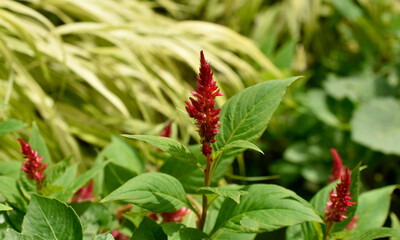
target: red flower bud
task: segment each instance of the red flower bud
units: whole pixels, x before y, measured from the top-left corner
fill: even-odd
[[[340,222],[348,217],[344,216],[347,214],[347,208],[356,203],[351,201],[350,193],[351,177],[350,172],[347,167],[345,173],[341,178],[341,182],[337,184],[336,189],[336,194],[333,189],[330,193],[330,199],[327,204],[327,209],[325,210],[326,216],[326,222]]]
[[[190,117],[195,119],[199,134],[201,139],[202,147],[202,153],[207,157],[211,155],[212,151],[211,144],[215,142],[215,137],[219,131],[217,128],[220,126],[219,118],[220,109],[215,109],[215,97],[223,95],[219,91],[218,87],[213,79],[213,74],[211,71],[210,65],[207,63],[204,57],[203,51],[200,52],[201,56],[200,61],[201,65],[200,69],[199,77],[197,77],[198,83],[194,91],[190,91],[196,99],[190,97],[190,103],[188,101],[184,101],[187,105],[186,109]]]
[[[341,159],[336,149],[332,148],[330,150],[333,157],[333,165],[332,172],[330,176],[328,184],[341,178],[343,174],[343,164]]]
[[[28,178],[36,181],[39,188],[41,188],[44,178],[45,180],[46,174],[45,176],[44,171],[46,168],[48,163],[42,164],[43,157],[39,156],[38,155],[37,151],[34,151],[29,144],[28,144],[21,139],[16,139],[20,142],[21,146],[21,147],[20,151],[25,155],[25,160],[27,161],[23,163],[23,168],[22,166],[21,170],[27,173]]]

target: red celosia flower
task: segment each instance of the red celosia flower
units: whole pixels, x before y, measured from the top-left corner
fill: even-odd
[[[212,151],[211,143],[215,143],[215,137],[219,131],[217,128],[220,126],[219,117],[220,109],[215,109],[215,97],[223,95],[219,91],[218,87],[213,79],[213,74],[211,71],[210,65],[207,63],[204,57],[203,51],[200,52],[201,56],[200,60],[201,64],[199,77],[197,77],[198,83],[194,91],[190,91],[197,100],[190,98],[191,103],[184,101],[187,105],[186,109],[190,117],[195,119],[198,127],[198,131],[201,139],[202,147],[202,153],[207,157],[211,155]]]
[[[330,150],[333,157],[333,165],[332,172],[330,176],[328,184],[341,178],[343,174],[343,164],[341,159],[336,149],[332,148]]]
[[[131,239],[127,236],[121,233],[119,230],[115,229],[111,231],[111,233],[115,240],[128,240]]]
[[[349,201],[351,200],[350,193],[351,177],[350,172],[347,167],[345,173],[341,178],[341,182],[337,184],[336,189],[336,194],[333,189],[330,193],[330,199],[327,204],[327,209],[325,210],[326,216],[326,222],[340,222],[348,217],[344,216],[347,214],[347,208],[356,203]]]
[[[95,196],[93,196],[93,181],[90,181],[88,185],[86,187],[82,187],[76,192],[71,200],[71,202],[75,202],[79,203],[85,201],[93,201],[95,200]]]
[[[184,207],[172,212],[164,212],[160,214],[162,217],[162,222],[181,222],[186,215],[190,213],[191,210],[185,207]],[[159,218],[157,214],[153,212],[148,214],[147,215],[147,216],[155,221],[158,221]]]
[[[358,219],[358,216],[354,216],[350,223],[346,226],[346,229],[353,229],[357,227],[357,224],[356,223]]]
[[[23,163],[23,167],[20,169],[23,171],[29,176],[27,177],[36,181],[39,188],[41,188],[43,181],[46,176],[43,171],[46,169],[48,163],[42,164],[43,157],[39,156],[38,155],[37,151],[34,151],[30,146],[30,145],[25,142],[21,139],[17,139],[20,143],[22,148],[20,150],[25,156],[25,160],[27,161]]]
[[[175,211],[171,212],[167,212],[161,213],[161,215],[163,218],[163,222],[181,222],[186,215],[190,212],[190,209],[186,208],[187,207],[183,207]]]
[[[170,122],[163,130],[160,134],[160,136],[164,137],[168,137],[168,139],[171,135],[172,131],[171,126],[172,126],[172,122]]]

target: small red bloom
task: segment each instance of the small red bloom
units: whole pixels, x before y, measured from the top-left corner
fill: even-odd
[[[197,77],[198,83],[194,91],[190,91],[196,99],[190,97],[190,103],[188,101],[184,101],[187,105],[186,109],[190,117],[195,119],[198,127],[198,131],[201,139],[202,147],[202,153],[207,157],[211,155],[212,151],[211,144],[216,142],[215,137],[219,131],[217,128],[220,126],[219,118],[220,109],[215,109],[215,97],[223,95],[219,91],[218,87],[213,79],[213,74],[210,66],[206,61],[204,57],[203,51],[201,51],[201,55],[200,62],[201,64],[199,77]]]
[[[92,179],[86,187],[82,187],[76,192],[71,200],[71,202],[76,202],[78,203],[86,201],[95,201],[95,196],[93,196],[93,182]]]
[[[346,219],[347,209],[349,207],[356,203],[351,201],[350,193],[351,177],[350,172],[347,167],[345,173],[341,178],[341,182],[337,184],[336,189],[336,194],[333,189],[330,193],[330,199],[327,204],[327,209],[325,210],[326,216],[326,222],[340,222],[344,219]]]
[[[111,233],[115,240],[129,240],[129,237],[121,233],[119,230],[115,229],[111,231]]]
[[[42,164],[43,157],[39,156],[38,155],[37,151],[34,151],[29,144],[28,144],[21,139],[17,139],[20,143],[22,148],[20,150],[25,156],[25,160],[27,161],[23,163],[23,168],[22,166],[21,170],[27,173],[29,179],[32,179],[36,181],[40,189],[44,180],[46,176],[43,171],[46,169],[48,163]]]
[[[172,122],[170,122],[163,130],[160,134],[160,136],[165,137],[166,137],[170,138],[171,136],[172,131],[171,126],[172,126]]]
[[[341,159],[336,149],[332,148],[330,150],[333,157],[333,165],[332,172],[330,176],[328,184],[341,178],[343,174],[343,164]]]
[[[167,212],[161,213],[161,215],[163,218],[163,222],[181,222],[186,215],[190,213],[190,209],[186,208],[187,207],[183,207],[175,211],[171,212]]]

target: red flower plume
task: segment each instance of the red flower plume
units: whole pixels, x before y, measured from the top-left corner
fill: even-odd
[[[201,64],[199,77],[197,77],[198,83],[194,91],[190,91],[196,99],[190,97],[190,103],[188,101],[184,101],[187,105],[186,109],[190,117],[195,119],[198,127],[198,131],[201,139],[202,147],[202,153],[207,157],[211,155],[212,151],[211,144],[216,142],[215,137],[219,131],[217,128],[220,126],[219,117],[220,109],[215,109],[215,97],[223,95],[219,91],[218,87],[213,79],[213,74],[211,71],[210,65],[207,63],[204,57],[203,51],[201,51],[201,55],[200,62]]]

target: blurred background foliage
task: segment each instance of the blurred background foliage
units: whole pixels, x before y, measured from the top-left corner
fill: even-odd
[[[29,124],[36,122],[55,162],[72,153],[74,162],[81,163],[82,170],[92,165],[97,151],[110,143],[112,134],[130,133],[158,135],[169,122],[173,123],[173,137],[186,144],[197,141],[195,128],[184,110],[184,103],[195,83],[200,49],[204,50],[224,95],[218,102],[220,106],[231,96],[248,86],[267,80],[296,75],[305,76],[292,87],[271,122],[259,145],[266,152],[265,156],[250,152],[239,158],[230,170],[229,176],[240,175],[241,182],[246,182],[246,176],[279,175],[277,183],[296,190],[298,194],[308,198],[326,184],[332,164],[329,148],[337,148],[346,166],[353,167],[360,161],[369,166],[361,173],[364,190],[400,182],[400,1],[396,0],[263,0],[180,0],[176,1],[164,0],[145,1],[127,0],[29,0],[23,1],[1,0],[0,5],[0,120],[17,119]],[[1,137],[0,156],[2,160],[21,159],[15,139],[19,136],[30,136],[30,126]],[[154,162],[159,154],[145,144],[130,142],[147,159]]]

